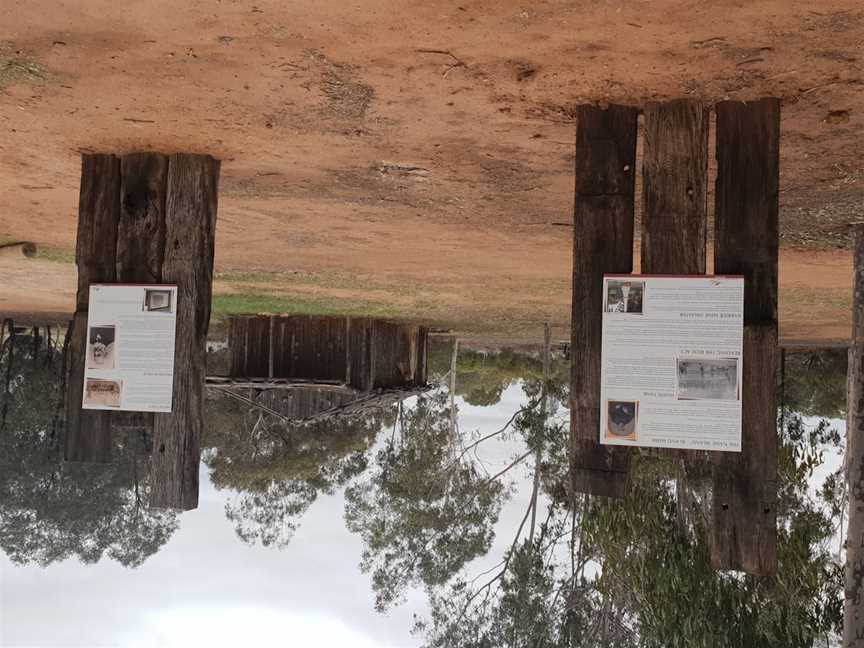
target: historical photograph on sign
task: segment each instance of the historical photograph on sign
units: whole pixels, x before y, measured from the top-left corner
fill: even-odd
[[[609,280],[607,284],[606,303],[605,311],[609,313],[643,314],[644,282],[629,281]]]
[[[93,326],[89,328],[89,332],[86,361],[87,368],[94,369],[102,369],[109,370],[115,368],[115,326]]]
[[[85,406],[96,407],[112,407],[119,408],[121,400],[122,382],[114,380],[108,380],[89,378],[85,382],[84,403]]]
[[[738,359],[731,358],[715,359],[679,358],[677,362],[678,388],[678,400],[700,399],[731,400],[738,400]]]
[[[163,289],[145,289],[144,294],[144,299],[143,310],[150,312],[164,312],[169,313],[173,312],[172,295],[172,291]]]
[[[624,439],[635,440],[638,414],[638,402],[634,401],[613,401],[611,400],[607,402],[607,436],[619,439]]]

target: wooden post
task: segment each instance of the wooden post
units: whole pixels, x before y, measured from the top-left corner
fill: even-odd
[[[717,274],[739,274],[745,277],[743,382],[742,387],[742,453],[715,453],[713,514],[711,558],[716,569],[736,569],[759,575],[772,574],[776,569],[776,510],[777,439],[775,393],[777,360],[777,311],[779,172],[779,130],[780,108],[778,99],[764,99],[753,102],[723,102],[717,105],[717,160],[715,244],[715,269]]]
[[[155,153],[134,153],[123,156],[120,160],[120,207],[117,240],[116,264],[117,272],[116,280],[120,283],[161,283],[165,238],[165,197],[168,160],[167,156]],[[143,429],[152,433],[153,414],[138,412],[111,412],[111,426],[114,431],[124,428]]]
[[[709,117],[707,108],[697,101],[679,100],[663,104],[651,103],[646,106],[644,114],[643,185],[643,207],[641,249],[641,270],[644,274],[705,275],[706,269],[708,168],[708,141]],[[653,448],[643,450],[647,454],[698,462],[706,456],[704,452],[694,450]]]
[[[864,223],[855,223],[854,228],[854,272],[852,337],[848,357],[848,406],[846,464],[846,474],[849,509],[849,521],[846,546],[844,624],[843,639],[844,648],[864,648]]]
[[[700,102],[680,100],[662,104],[649,103],[644,110],[643,205],[641,248],[642,273],[649,274],[705,275],[706,270],[708,127],[709,121],[707,109]]]
[[[591,106],[580,106],[577,110],[576,161],[576,181],[574,221],[570,408],[571,412],[570,445],[571,480],[574,492],[621,497],[626,492],[629,457],[627,448],[600,445],[599,441],[601,337],[602,333],[603,273],[632,273],[633,258],[634,204],[637,112],[635,108],[613,105],[605,110]]]
[[[64,456],[66,461],[79,462],[108,462],[111,458],[111,412],[82,409],[88,326],[89,289],[91,283],[113,282],[116,277],[116,255],[118,224],[120,208],[120,161],[113,155],[88,155],[82,155],[82,163],[76,255],[78,278],[76,310],[69,333],[70,337],[66,399],[66,415]]]
[[[166,180],[168,165],[168,156],[152,153],[136,153],[123,156],[121,160],[121,205],[117,247],[117,281],[123,283],[160,283],[165,249],[165,226]]]
[[[163,282],[177,284],[178,288],[173,410],[170,414],[159,413],[154,416],[153,452],[151,462],[151,506],[190,509],[198,506],[200,447],[200,439],[203,420],[203,393],[205,380],[206,338],[210,316],[219,171],[220,162],[209,156],[178,154],[170,156],[167,175],[165,230],[166,241],[162,277]]]

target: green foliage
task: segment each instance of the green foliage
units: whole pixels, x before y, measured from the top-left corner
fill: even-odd
[[[805,353],[785,353],[783,399],[788,410],[798,412],[803,415],[830,418],[846,418],[846,405],[847,355],[844,350],[825,350]]]
[[[346,490],[346,522],[349,529],[362,537],[364,545],[361,567],[364,572],[371,572],[377,608],[383,611],[396,602],[406,587],[422,583],[428,586],[442,585],[466,563],[487,551],[493,538],[492,528],[497,519],[504,495],[504,489],[498,482],[485,479],[474,463],[458,455],[457,433],[450,427],[450,412],[447,393],[441,392],[420,396],[415,407],[404,413],[398,436],[387,440],[377,455],[372,473]]]
[[[510,349],[504,349],[494,352],[482,352],[460,347],[457,358],[456,395],[463,397],[468,404],[476,406],[490,406],[499,402],[505,389],[521,380],[543,381],[542,360],[526,353],[520,353]],[[430,343],[428,363],[430,374],[444,375],[449,371],[452,351],[452,340],[434,340]],[[569,361],[555,357],[552,364],[552,380],[565,394],[569,383]]]
[[[778,503],[778,575],[764,578],[717,572],[711,568],[708,547],[708,515],[697,493],[686,499],[692,505],[682,514],[687,523],[682,525],[681,499],[649,469],[634,466],[632,495],[619,502],[594,502],[585,520],[587,539],[604,569],[596,584],[599,592],[621,604],[635,617],[641,647],[766,646],[809,648],[841,628],[842,570],[824,546],[835,530],[826,508],[808,497],[807,479],[821,462],[823,445],[838,440],[824,422],[814,430],[805,430],[800,417],[791,417],[781,437],[780,488]],[[801,449],[806,436],[810,446]]]
[[[383,317],[395,317],[399,314],[394,309],[370,303],[351,303],[265,293],[261,294],[232,294],[213,295],[212,308],[212,317],[216,320],[221,320],[231,315],[238,314],[261,313],[320,315],[337,315]]]
[[[349,420],[333,421],[303,426],[293,426],[265,421],[261,414],[246,405],[219,395],[208,395],[205,434],[201,444],[214,450],[205,454],[205,462],[210,470],[210,478],[216,488],[234,490],[234,496],[226,506],[226,516],[234,525],[239,538],[250,545],[259,542],[264,546],[286,547],[299,525],[299,520],[320,494],[331,494],[368,467],[367,454],[379,431],[392,417],[392,412],[353,417]]]
[[[152,511],[145,507],[147,480],[140,448],[134,441],[117,444],[117,463],[105,465],[69,464],[63,462],[62,443],[57,417],[62,396],[60,378],[60,352],[40,337],[18,336],[13,347],[7,337],[0,353],[0,376],[6,376],[12,360],[11,380],[8,389],[0,390],[0,407],[5,425],[0,430],[0,546],[13,562],[20,564],[35,563],[43,566],[74,557],[86,563],[94,563],[106,556],[128,567],[137,567],[166,543],[177,527],[176,514],[168,511]]]

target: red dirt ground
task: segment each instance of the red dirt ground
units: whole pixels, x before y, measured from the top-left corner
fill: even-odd
[[[712,101],[770,95],[782,97],[781,222],[783,248],[781,313],[786,336],[845,337],[848,333],[849,264],[843,224],[862,217],[864,174],[860,160],[864,130],[864,9],[859,0],[659,1],[610,2],[587,0],[389,3],[380,0],[328,1],[144,2],[5,0],[0,11],[0,236],[68,250],[74,245],[80,153],[144,150],[209,152],[223,160],[216,267],[223,271],[290,272],[355,278],[354,296],[364,300],[367,285],[401,305],[400,287],[410,286],[429,293],[427,310],[438,320],[476,319],[509,309],[521,323],[548,318],[566,325],[570,233],[565,224],[572,220],[574,106],[583,101],[643,103],[682,96]],[[0,312],[67,310],[73,278],[67,265],[1,261]]]

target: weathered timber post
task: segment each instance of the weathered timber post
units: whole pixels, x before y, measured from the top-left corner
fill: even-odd
[[[168,164],[168,156],[155,153],[133,153],[122,156],[120,160],[120,210],[117,236],[116,279],[118,283],[160,283],[164,258],[165,232],[166,182]],[[112,429],[115,433],[121,429],[142,429],[152,432],[154,414],[143,412],[111,412]]]
[[[151,506],[190,509],[198,506],[200,448],[206,363],[206,339],[210,317],[215,234],[220,163],[211,156],[176,154],[170,156],[166,180],[165,236],[164,257],[161,276],[164,283],[172,283],[178,286],[173,408],[171,413],[154,414],[153,449],[151,460]]]
[[[641,249],[642,274],[657,274],[704,275],[706,271],[708,152],[709,112],[702,103],[686,100],[678,100],[663,104],[649,103],[644,112],[643,187],[643,207]]]
[[[745,280],[742,403],[742,453],[715,453],[711,560],[714,568],[742,570],[752,574],[767,575],[776,571],[777,424],[775,393],[777,366],[777,331],[779,172],[779,139],[780,105],[777,99],[768,98],[751,102],[722,102],[717,105],[715,267],[716,274],[743,275]]]
[[[116,257],[118,226],[120,211],[120,160],[112,155],[84,154],[82,162],[76,253],[78,276],[76,310],[68,333],[70,337],[67,380],[64,455],[65,461],[80,462],[109,462],[111,458],[111,412],[82,409],[84,374],[86,355],[90,283],[110,283],[116,280]]]
[[[645,274],[704,275],[706,271],[709,112],[699,101],[677,100],[663,104],[649,103],[644,110],[643,187],[643,206],[641,248],[641,272]],[[642,451],[648,454],[692,461],[703,459],[706,453],[695,450],[651,448]]]
[[[622,497],[626,492],[629,464],[629,449],[599,444],[603,273],[631,274],[633,263],[634,205],[637,114],[636,108],[612,105],[605,110],[592,106],[579,106],[577,110],[573,260],[572,325],[571,331],[570,460],[572,491],[605,496]]]
[[[852,335],[848,358],[848,405],[846,459],[845,463],[849,509],[849,519],[846,546],[843,647],[848,648],[864,648],[864,223],[856,223],[854,227],[854,264],[853,319]]]

